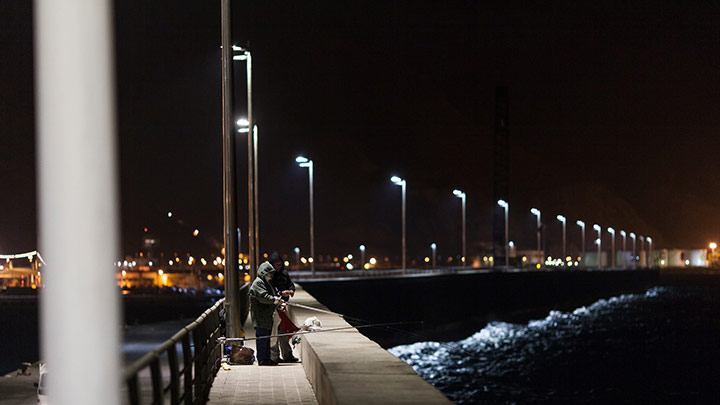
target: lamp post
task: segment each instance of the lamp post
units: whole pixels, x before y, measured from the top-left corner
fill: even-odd
[[[436,267],[436,251],[437,245],[434,243],[432,243],[430,247],[431,247],[432,253],[432,269],[434,270]]]
[[[640,253],[645,251],[645,241],[643,236],[642,235],[638,235],[639,242],[639,249],[638,256],[639,256],[642,254]],[[646,257],[646,266],[647,264],[647,255]]]
[[[632,260],[632,264],[633,270],[636,266],[636,235],[632,232],[629,234],[633,241],[632,246],[632,254],[633,252]]]
[[[461,199],[462,203],[462,264],[465,268],[467,259],[466,252],[466,194],[460,190],[456,189],[453,192],[454,195]]]
[[[652,255],[652,242],[653,242],[651,237],[646,237],[646,239],[648,243],[648,247],[647,262],[648,268],[650,268],[652,267],[652,263],[651,259]]]
[[[252,86],[252,60],[250,50],[237,46],[232,46],[232,50],[237,53],[233,56],[233,60],[246,61],[247,97],[247,130],[242,132],[246,132],[250,135],[247,140],[248,150],[248,213],[249,217],[248,230],[249,259],[251,279],[255,279],[258,263],[259,265],[259,233],[257,195],[257,127],[253,128],[253,135],[249,134],[251,126],[253,127]]]
[[[298,270],[299,270],[299,259],[300,249],[299,247],[295,247],[294,249],[295,255],[295,269]]]
[[[222,0],[222,65],[223,159],[223,211],[224,223],[223,236],[225,260],[224,267],[225,303],[227,337],[238,338],[244,336],[242,309],[247,303],[239,294],[241,273],[238,266],[238,262],[240,239],[237,220],[237,173],[235,128],[233,127],[234,99],[233,61],[231,22],[231,5],[229,0]],[[255,269],[251,269],[251,276],[255,274]],[[173,216],[168,212],[169,217]]]
[[[625,231],[624,230],[620,230],[620,232],[619,232],[623,239],[622,252],[623,267],[626,268],[627,268],[626,257],[626,239],[627,235]]]
[[[557,219],[563,224],[562,243],[562,258],[563,264],[566,260],[566,256],[567,258],[566,251],[566,221],[567,223],[566,217],[565,217],[561,215],[557,215]]]
[[[597,239],[596,243],[598,247],[598,252],[597,250],[598,258],[598,269],[602,268],[601,253],[601,230],[602,228],[597,224],[593,224],[593,229],[597,231]]]
[[[406,180],[402,179],[397,176],[392,176],[391,180],[395,185],[401,186],[402,192],[402,274],[405,275],[406,271],[406,191],[407,185]]]
[[[611,234],[611,268],[614,268],[615,266],[615,232],[614,228],[610,227],[606,230]]]
[[[541,211],[535,208],[531,208],[530,212],[537,217],[537,231],[536,229],[537,237],[537,247],[538,255],[540,255],[541,247]],[[544,258],[541,257],[540,260],[542,262]]]
[[[361,269],[364,269],[365,263],[365,253],[366,249],[365,245],[361,245],[360,244],[359,249],[361,253]]]
[[[581,227],[581,242],[582,260],[583,267],[585,267],[584,263],[586,259],[585,256],[585,229],[586,225],[585,225],[584,221],[578,220],[577,219],[576,224]]]
[[[509,269],[509,257],[510,253],[509,244],[509,205],[506,201],[502,200],[498,200],[498,205],[504,208],[505,218],[505,262],[506,270]]]
[[[299,155],[296,160],[300,167],[308,168],[309,180],[309,185],[310,225],[309,229],[310,237],[310,256],[308,260],[310,263],[312,277],[314,278],[315,274],[315,270],[314,227],[314,214],[313,191],[313,176],[314,178],[313,169],[313,161]]]

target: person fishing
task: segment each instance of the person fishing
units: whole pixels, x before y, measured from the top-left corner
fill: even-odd
[[[267,261],[259,265],[257,277],[253,282],[249,291],[252,322],[256,332],[257,342],[257,358],[259,366],[274,366],[279,364],[271,359],[270,346],[270,337],[273,326],[273,317],[277,307],[283,303],[282,294],[278,294],[271,282],[274,274],[280,267],[276,267]]]
[[[275,290],[280,292],[283,301],[288,302],[290,297],[294,296],[296,288],[285,268],[284,262],[280,254],[275,251],[270,255],[268,260],[276,270],[273,275],[271,283]],[[272,360],[278,363],[291,363],[299,361],[293,354],[290,344],[290,336],[279,336],[271,339],[270,351]],[[274,334],[282,334],[288,331],[280,324],[283,317],[288,321],[285,306],[281,305],[274,314],[272,332]]]

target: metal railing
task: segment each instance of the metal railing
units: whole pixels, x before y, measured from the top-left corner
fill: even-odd
[[[167,403],[192,405],[206,402],[210,387],[222,359],[221,346],[217,339],[224,334],[224,326],[221,322],[219,313],[225,299],[221,299],[196,319],[167,340],[129,366],[125,371],[124,378],[127,389],[129,404],[137,405],[141,403],[141,387],[139,373],[149,366],[152,391],[151,403],[157,405]],[[169,382],[164,386],[161,366],[161,358],[166,354],[169,373]],[[177,344],[182,346],[182,365],[178,359]],[[169,392],[169,402],[166,396]]]

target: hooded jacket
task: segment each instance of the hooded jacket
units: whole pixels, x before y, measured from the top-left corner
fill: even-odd
[[[253,282],[249,291],[251,308],[251,315],[254,327],[272,329],[273,321],[273,313],[276,307],[275,301],[280,298],[272,285],[264,279],[266,275],[275,272],[274,267],[268,262],[264,262],[259,266],[257,277]]]
[[[296,288],[284,266],[285,265],[281,265],[281,268],[275,272],[272,279],[271,284],[276,290],[278,294],[285,290],[296,291]],[[282,299],[287,302],[290,298],[283,296]]]

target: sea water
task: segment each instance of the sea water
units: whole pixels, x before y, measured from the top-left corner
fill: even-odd
[[[569,312],[552,311],[544,318],[522,323],[492,322],[468,338],[454,342],[422,342],[395,347],[388,350],[412,366],[417,373],[457,403],[615,403],[619,402],[666,403],[689,402],[720,403],[720,291],[707,287],[655,287],[643,293],[622,295],[607,298]]]

